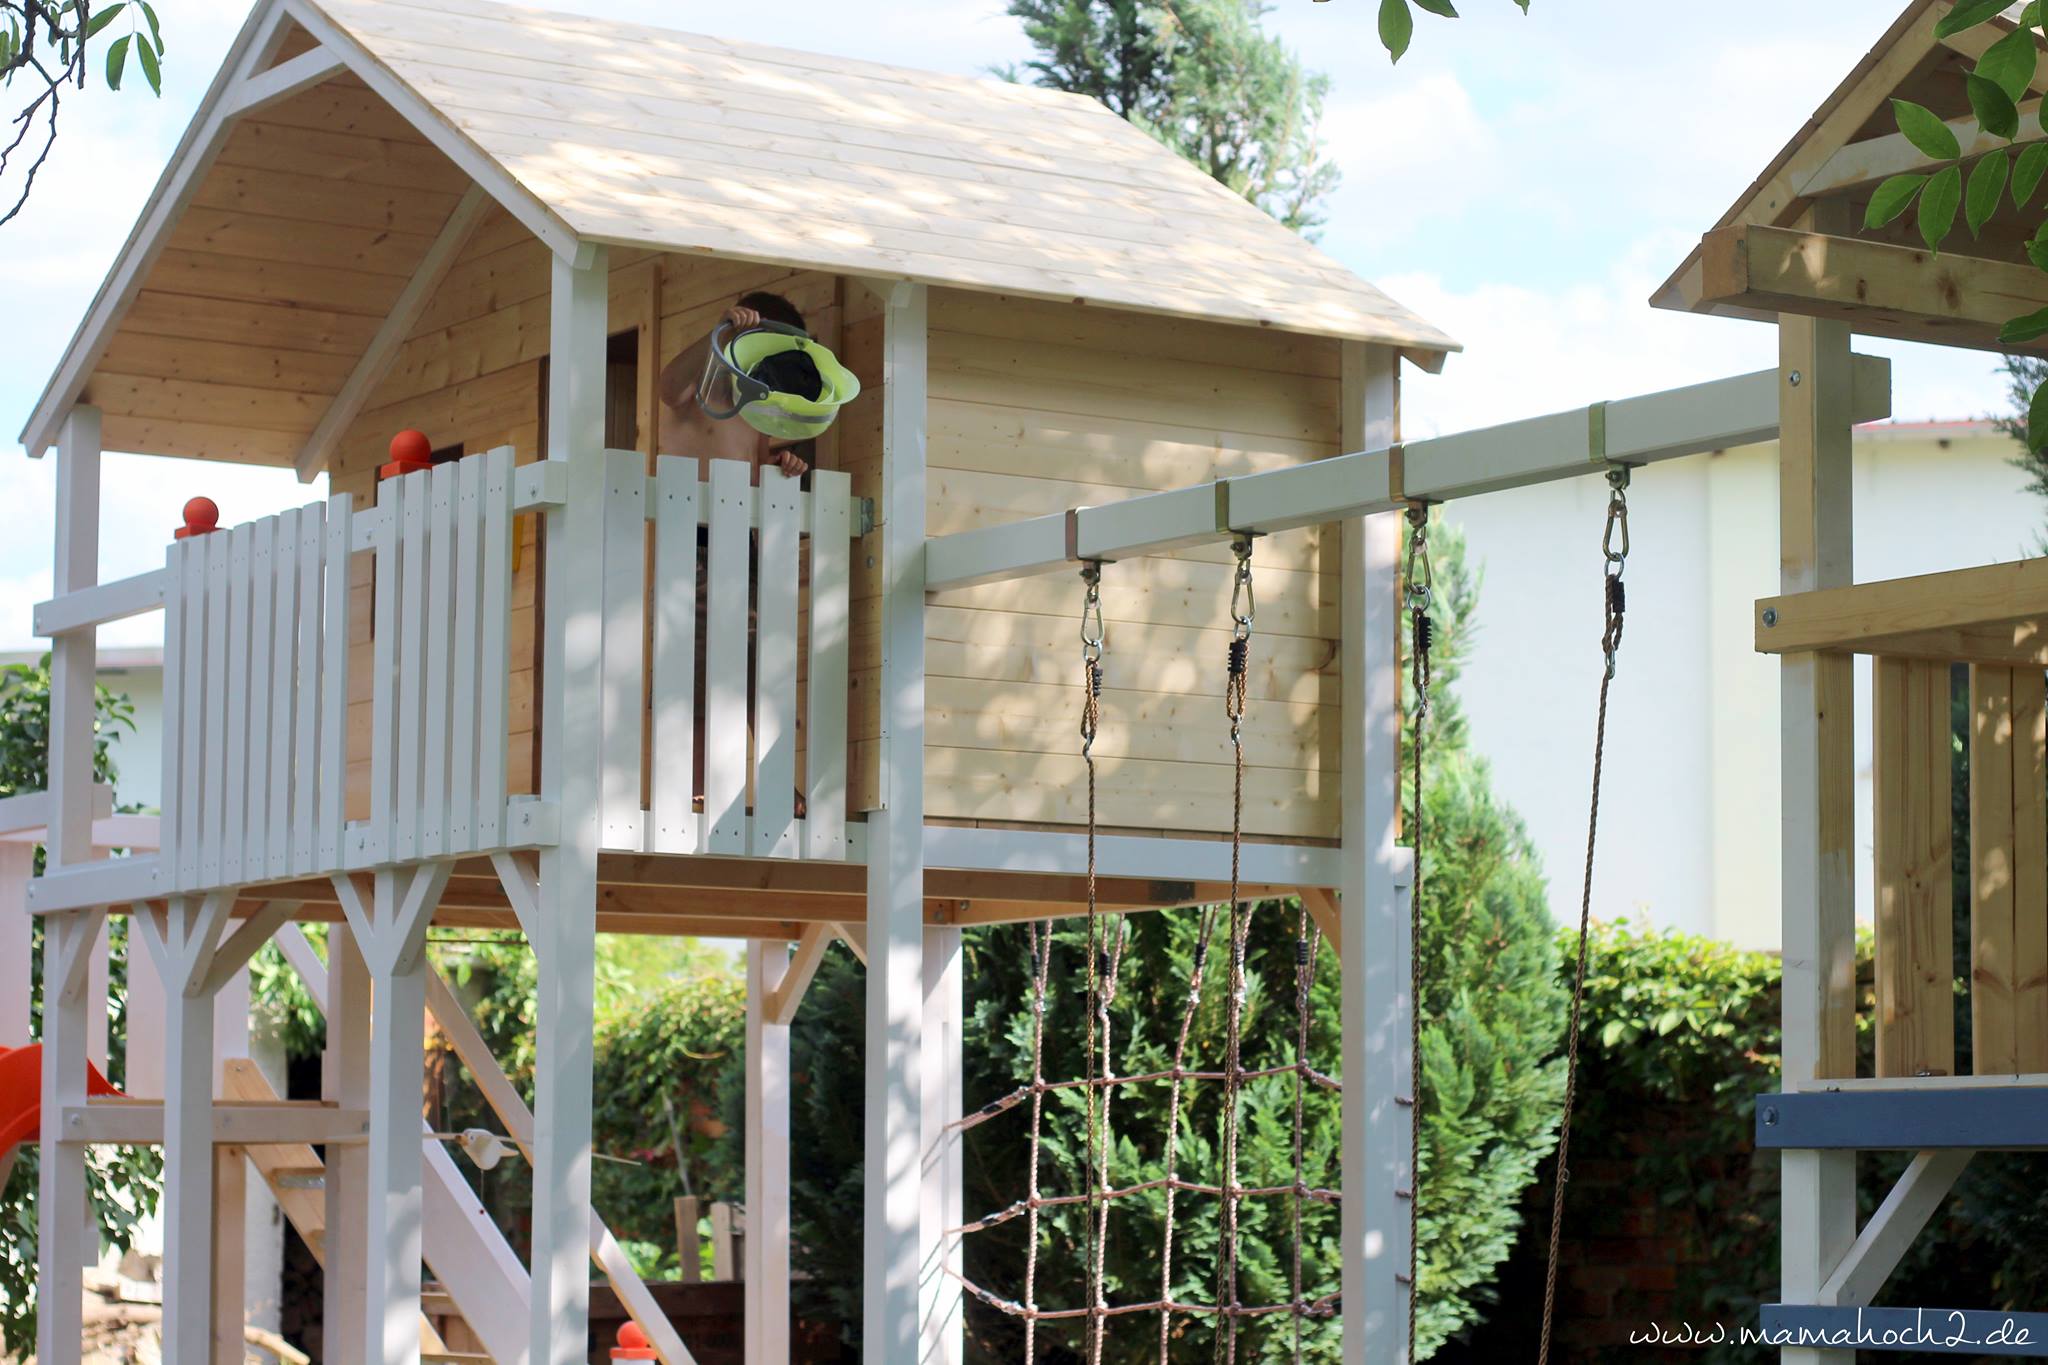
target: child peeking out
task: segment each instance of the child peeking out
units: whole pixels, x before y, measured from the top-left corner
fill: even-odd
[[[659,451],[696,458],[746,460],[752,465],[752,483],[759,485],[764,467],[775,467],[783,477],[798,479],[809,471],[809,462],[798,452],[809,443],[768,436],[737,416],[717,418],[698,400],[712,339],[708,334],[673,359],[660,373]],[[752,376],[778,391],[816,400],[825,384],[812,358],[797,350],[771,355],[752,368]],[[789,300],[771,292],[746,293],[723,315],[735,333],[759,326],[764,320],[804,329],[804,316]],[[749,640],[746,691],[750,750],[754,725],[755,677],[753,639],[758,566],[750,536],[749,563]],[[705,715],[701,700],[694,721],[694,786],[697,808],[703,810],[705,755]],[[699,529],[696,615],[701,623],[708,619],[707,528]],[[706,697],[707,632],[700,627],[695,634],[695,696]],[[795,793],[795,814],[802,819],[806,813],[803,792]]]
[[[659,450],[700,458],[748,460],[757,486],[763,466],[775,466],[786,476],[799,479],[810,467],[800,450],[808,443],[767,436],[739,417],[715,418],[698,400],[698,387],[703,378],[713,337],[708,334],[684,350],[661,371],[659,389],[661,401]],[[753,368],[751,376],[778,391],[816,400],[825,385],[814,361],[798,350],[769,356]],[[757,327],[766,321],[804,329],[804,316],[788,299],[770,292],[752,292],[741,297],[723,316],[735,333]]]

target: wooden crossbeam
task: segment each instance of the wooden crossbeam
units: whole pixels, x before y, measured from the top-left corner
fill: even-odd
[[[1930,173],[1949,163],[1946,159],[1930,158],[1911,143],[1902,133],[1893,133],[1849,143],[1835,151],[1800,186],[1800,194],[1809,197],[1828,196],[1904,173]],[[2020,133],[2010,141],[2002,136],[1985,132],[1976,117],[1962,117],[1946,121],[1961,147],[1961,158],[1968,160],[2014,144],[2024,144],[2048,137],[2040,122],[2042,100],[2035,99],[2020,105]]]
[[[2016,347],[1999,342],[1999,331],[2007,321],[2048,307],[2048,275],[2032,266],[1924,250],[1790,228],[1739,225],[1710,231],[1703,240],[1699,272],[1686,281],[1689,308],[1711,307],[1804,315],[1847,322],[1859,333],[1983,350],[2048,353],[2048,338]]]
[[[2002,636],[2017,663],[2032,661],[2044,638],[2044,622],[2048,622],[2048,557],[2030,559],[1760,599],[1755,608],[1755,647],[1759,653],[1780,654],[1802,651],[1844,651],[1914,657],[1895,642],[1937,638],[1946,632],[1955,642],[1995,651]],[[1983,657],[1975,652],[1931,655],[1958,660]]]

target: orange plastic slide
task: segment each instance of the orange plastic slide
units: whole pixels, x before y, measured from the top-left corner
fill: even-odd
[[[40,1096],[41,1044],[31,1044],[16,1048],[0,1048],[0,1162],[6,1161],[20,1143],[37,1141],[40,1131]],[[87,1062],[87,1093],[89,1097],[120,1095],[92,1063]]]

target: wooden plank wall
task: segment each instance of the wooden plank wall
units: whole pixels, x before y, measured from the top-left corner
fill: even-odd
[[[935,535],[1295,464],[1337,453],[1339,346],[1330,340],[937,289],[931,295],[928,531]],[[934,594],[928,620],[927,810],[931,818],[1076,824],[1085,818],[1085,769],[1078,753],[1080,579],[1059,574]],[[1227,832],[1233,772],[1223,703],[1233,559],[1221,543],[1107,567],[1102,584],[1108,638],[1101,738],[1100,819],[1112,827]],[[1257,610],[1246,737],[1246,830],[1260,835],[1327,837],[1337,832],[1335,574],[1322,573],[1320,528],[1260,539],[1254,557]],[[849,323],[849,340],[866,341],[862,323]]]
[[[1971,707],[1970,757],[1971,959],[1970,982],[1974,1073],[1979,1074],[2048,1072],[2048,733],[2044,733],[2044,675],[2040,669],[1977,665],[1970,669]]]
[[[468,178],[352,76],[342,76],[236,123],[89,381],[83,399],[103,408],[108,448],[289,466],[452,212]]]
[[[1876,1065],[1878,1076],[1949,1075],[1955,1074],[1952,852],[1952,753],[1949,664],[1879,657],[1873,661]]]

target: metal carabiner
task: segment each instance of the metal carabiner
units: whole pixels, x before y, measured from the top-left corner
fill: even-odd
[[[1607,519],[1602,541],[1602,550],[1610,575],[1619,575],[1630,551],[1628,512],[1626,493],[1629,483],[1629,471],[1627,466],[1615,466],[1608,471],[1608,480],[1612,490],[1607,511]],[[1618,551],[1613,545],[1618,528],[1620,545]]]
[[[1230,608],[1233,625],[1233,640],[1244,641],[1250,638],[1255,618],[1256,606],[1251,567],[1252,541],[1248,538],[1241,538],[1232,542],[1232,549],[1237,561]]]
[[[1405,572],[1405,598],[1410,612],[1427,612],[1433,603],[1433,569],[1430,562],[1427,544],[1427,506],[1413,503],[1407,510],[1407,518],[1412,529]]]
[[[1101,564],[1090,560],[1082,566],[1081,575],[1086,588],[1080,627],[1080,638],[1083,648],[1084,661],[1091,665],[1100,661],[1106,636],[1100,594]]]

